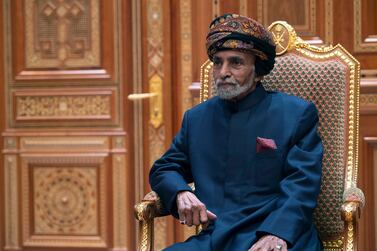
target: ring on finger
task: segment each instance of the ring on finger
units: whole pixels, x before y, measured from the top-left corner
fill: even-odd
[[[282,249],[282,245],[278,244],[277,246],[276,244],[276,249],[279,251],[283,250]]]

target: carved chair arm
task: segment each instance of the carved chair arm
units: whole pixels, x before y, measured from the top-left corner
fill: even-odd
[[[360,212],[365,203],[365,197],[363,191],[356,187],[352,187],[344,191],[343,198],[343,203],[341,209],[341,217],[344,222],[345,226],[346,237],[345,244],[345,250],[357,250],[356,241],[358,230],[358,220],[360,216]]]
[[[154,231],[154,218],[164,216],[168,214],[163,208],[159,196],[153,191],[148,193],[140,203],[136,204],[134,208],[135,210],[135,216],[139,223],[139,241],[137,249],[139,251],[153,251]]]

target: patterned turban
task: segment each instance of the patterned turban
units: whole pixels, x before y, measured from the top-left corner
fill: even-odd
[[[235,14],[225,14],[225,15],[215,18],[210,25],[206,43],[208,57],[212,60],[215,53],[222,50],[227,50],[231,49],[249,52],[253,53],[256,57],[255,67],[257,76],[263,76],[268,74],[274,67],[276,53],[275,50],[275,45],[270,32],[259,23],[253,19]]]

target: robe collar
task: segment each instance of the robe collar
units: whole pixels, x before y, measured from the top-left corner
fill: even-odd
[[[256,105],[261,101],[267,96],[267,92],[264,88],[262,84],[258,82],[256,87],[255,90],[250,93],[246,96],[240,100],[229,100],[221,99],[219,98],[221,103],[224,107],[228,109],[232,112],[236,112],[246,110],[251,108]]]

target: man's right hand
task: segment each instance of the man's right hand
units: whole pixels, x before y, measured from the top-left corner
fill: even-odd
[[[177,194],[177,205],[180,223],[190,226],[194,225],[198,227],[201,223],[204,230],[208,226],[209,222],[217,219],[217,216],[208,210],[207,210],[205,205],[191,192],[187,191],[182,191]]]

